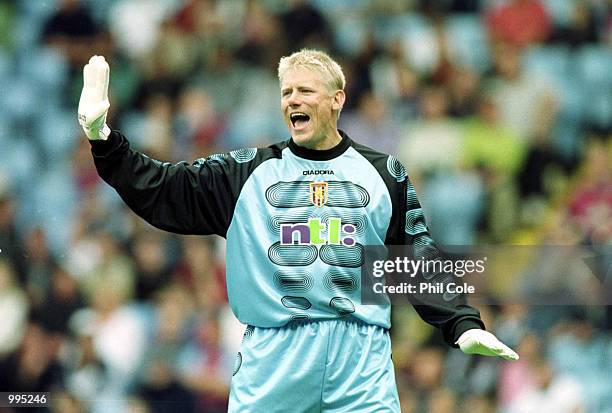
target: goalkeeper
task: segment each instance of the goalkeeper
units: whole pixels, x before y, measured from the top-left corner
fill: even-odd
[[[78,109],[79,121],[90,141],[95,165],[101,177],[118,192],[127,205],[137,214],[157,228],[181,234],[217,234],[227,238],[227,286],[230,305],[237,318],[248,326],[237,358],[230,393],[229,410],[233,412],[400,412],[391,354],[389,305],[361,305],[359,284],[364,245],[433,245],[417,197],[402,165],[395,158],[358,144],[337,128],[337,120],[345,100],[345,80],[341,67],[325,53],[306,49],[281,59],[278,69],[282,113],[291,138],[264,148],[241,149],[187,163],[170,164],[156,161],[132,149],[126,137],[107,126],[109,67],[103,56],[93,56],[84,69],[84,85]],[[477,310],[467,305],[463,295],[447,301],[432,293],[410,297],[422,319],[440,329],[447,344],[468,353],[518,359],[518,355],[485,330]]]

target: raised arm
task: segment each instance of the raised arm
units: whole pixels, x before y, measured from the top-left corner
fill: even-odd
[[[92,146],[92,152],[97,170],[101,177],[116,190],[130,208],[149,223],[161,229],[183,234],[218,234],[224,237],[232,215],[234,194],[228,181],[228,176],[233,173],[231,160],[226,154],[201,160],[191,165],[185,162],[175,164],[165,163],[152,159],[132,149],[124,136],[117,131],[112,131],[106,124],[106,117],[110,104],[108,99],[109,65],[102,56],[94,56],[84,68],[84,84],[79,104],[78,113],[79,121]]]

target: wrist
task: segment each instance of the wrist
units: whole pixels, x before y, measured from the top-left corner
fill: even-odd
[[[101,125],[93,125],[89,128],[83,127],[83,129],[87,137],[91,141],[96,141],[100,140],[104,141],[108,140],[111,130],[105,122]]]
[[[457,347],[459,339],[465,332],[472,330],[486,330],[484,324],[482,320],[475,318],[470,317],[460,320],[455,326],[454,331],[454,335],[453,339],[454,347]]]
[[[104,141],[108,140],[109,136],[110,136],[111,130],[105,122],[99,132],[99,139]]]

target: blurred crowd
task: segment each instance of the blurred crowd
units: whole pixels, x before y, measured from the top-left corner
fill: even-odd
[[[281,115],[276,67],[280,57],[307,46],[327,50],[341,63],[347,78],[347,100],[339,125],[356,141],[396,156],[404,163],[423,204],[433,236],[440,245],[612,245],[612,2],[605,0],[216,0],[0,0],[0,296],[0,391],[52,391],[53,412],[225,412],[233,362],[244,330],[228,309],[224,277],[224,240],[217,237],[178,236],[158,231],[136,217],[96,174],[87,142],[75,118],[84,65],[92,54],[103,54],[111,65],[109,125],[122,131],[139,150],[164,161],[194,160],[214,153],[289,139]],[[612,412],[612,388],[608,372],[612,367],[612,312],[605,306],[539,306],[508,300],[479,306],[488,327],[522,356],[514,363],[466,355],[443,346],[439,334],[421,322],[411,308],[394,308],[393,347],[403,413],[443,413]]]

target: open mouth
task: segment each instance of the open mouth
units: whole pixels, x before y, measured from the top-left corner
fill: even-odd
[[[290,115],[290,119],[291,123],[295,129],[301,129],[306,126],[310,119],[310,116],[302,112],[295,112]]]

